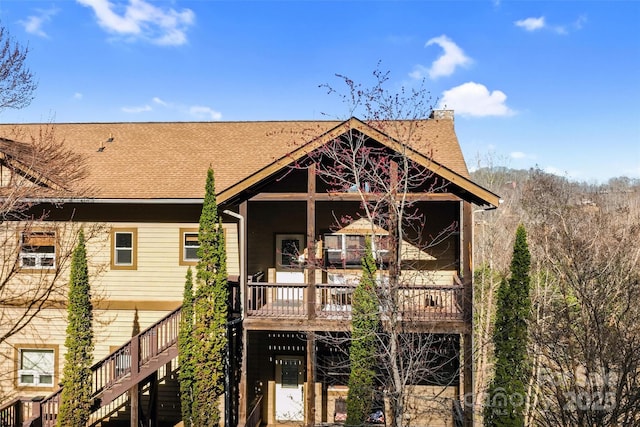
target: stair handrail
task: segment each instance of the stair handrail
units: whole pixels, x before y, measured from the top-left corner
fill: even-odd
[[[32,403],[41,399],[42,398],[36,397],[37,398],[19,396],[1,405],[0,408],[0,426],[7,427],[17,427],[21,426],[25,418],[29,418],[31,414],[31,409]]]
[[[180,315],[183,306],[179,306],[167,315],[132,338],[127,342],[104,358],[92,365],[91,370],[93,379],[92,384],[92,398],[95,400],[99,399],[100,394],[125,377],[130,374],[134,376],[140,372],[140,368],[152,358],[158,355],[176,343],[178,338]],[[38,406],[40,410],[34,409],[34,416],[24,424],[25,427],[34,425],[34,421],[41,419],[41,427],[54,426],[58,411],[59,399],[62,389],[62,385],[59,389],[39,402],[35,402],[33,406]]]

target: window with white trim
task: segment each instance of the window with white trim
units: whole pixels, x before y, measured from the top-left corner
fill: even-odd
[[[184,233],[183,237],[184,239],[184,261],[198,261],[199,259],[197,253],[200,246],[198,238],[198,233]]]
[[[200,246],[197,229],[192,229],[180,228],[180,235],[180,265],[195,265],[199,261],[198,252]]]
[[[331,267],[360,268],[365,252],[366,236],[358,234],[332,234],[324,234],[324,261],[326,266]],[[378,262],[385,264],[389,262],[389,236],[385,235],[376,235],[371,242],[371,249]]]
[[[137,269],[137,230],[133,229],[112,229],[112,242],[111,269]]]
[[[18,350],[19,354],[18,386],[39,387],[54,387],[55,352],[53,349],[35,349],[23,348]]]
[[[20,234],[20,267],[24,269],[53,269],[56,265],[56,235],[55,231],[25,231]]]

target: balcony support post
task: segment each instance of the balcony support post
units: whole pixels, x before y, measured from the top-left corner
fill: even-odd
[[[315,164],[311,164],[307,171],[307,230],[306,234],[307,246],[307,309],[308,319],[312,320],[316,318],[315,305],[316,301],[315,246],[315,209],[316,181],[317,177]],[[312,427],[315,423],[315,414],[316,410],[315,405],[315,338],[314,331],[308,331],[307,336],[306,384],[305,391],[305,425]]]

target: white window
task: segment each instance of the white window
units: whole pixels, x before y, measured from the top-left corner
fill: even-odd
[[[56,236],[55,231],[26,231],[21,233],[20,252],[20,264],[21,268],[30,269],[51,269],[55,268],[56,258]]]
[[[324,246],[325,266],[332,267],[360,268],[365,252],[366,236],[357,234],[326,234],[324,237]],[[389,237],[385,235],[376,235],[371,243],[372,247],[372,251],[378,262],[381,262],[385,264],[389,262]]]
[[[111,269],[136,269],[137,265],[137,231],[134,229],[112,229],[112,250]]]
[[[325,246],[325,261],[327,265],[336,266],[342,265],[343,255],[343,246],[342,235],[325,235],[324,248]]]
[[[19,359],[18,382],[18,386],[53,387],[54,383],[54,358],[55,354],[53,349],[19,349]]]
[[[132,265],[133,261],[133,233],[127,232],[115,232],[115,265],[124,265],[128,266]]]
[[[198,233],[184,233],[184,261],[198,261],[199,259],[197,253],[200,246],[198,238]]]

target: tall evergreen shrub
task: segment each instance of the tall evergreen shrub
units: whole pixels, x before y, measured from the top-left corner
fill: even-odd
[[[193,393],[195,369],[193,354],[194,348],[194,305],[193,282],[193,276],[191,267],[188,267],[184,288],[178,344],[179,361],[180,365],[179,376],[182,418],[184,427],[192,427],[192,420]]]
[[[489,387],[487,400],[485,404],[484,419],[485,426],[508,427],[520,427],[524,425],[524,405],[526,397],[526,386],[530,373],[527,357],[528,323],[531,306],[530,295],[530,257],[524,225],[517,228],[511,263],[509,280],[503,279],[498,290],[495,325],[493,336],[495,362],[494,367],[494,377]]]
[[[367,238],[365,255],[362,260],[362,275],[353,295],[352,306],[352,334],[350,352],[350,373],[348,382],[347,411],[346,426],[358,426],[363,425],[371,411],[375,378],[376,352],[376,342],[379,325],[378,303],[376,293],[376,264],[371,248],[371,242]]]
[[[57,421],[57,426],[71,427],[84,426],[89,421],[91,402],[91,390],[92,378],[90,369],[93,358],[93,334],[92,323],[93,317],[84,233],[80,230],[77,244],[73,252],[72,257],[68,296],[68,322],[66,332],[65,346],[67,350],[65,357],[65,363],[63,371],[61,401]]]
[[[200,219],[199,234],[200,247],[198,251],[199,259],[196,269],[196,288],[194,308],[193,355],[194,367],[194,377],[192,419],[193,425],[200,427],[217,426],[220,420],[219,401],[224,392],[225,359],[228,343],[226,330],[228,317],[228,295],[225,241],[221,222],[218,213],[213,169],[209,168],[206,181],[204,202]]]

